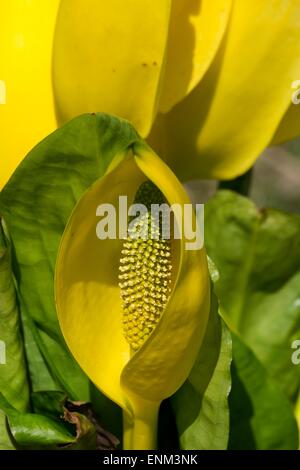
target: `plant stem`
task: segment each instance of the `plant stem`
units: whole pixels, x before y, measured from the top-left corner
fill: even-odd
[[[158,412],[150,417],[152,418],[147,420],[138,418],[135,419],[133,431],[132,436],[132,450],[152,450],[156,449],[157,443],[157,432]]]
[[[130,450],[131,448],[132,437],[133,431],[133,423],[134,425],[132,418],[126,413],[128,412],[123,411],[123,449],[126,450]]]
[[[155,450],[157,445],[157,432],[158,418],[159,404],[150,402],[143,403],[139,403],[140,406],[135,410],[135,416],[133,422],[124,412],[124,425],[123,446],[124,450]]]

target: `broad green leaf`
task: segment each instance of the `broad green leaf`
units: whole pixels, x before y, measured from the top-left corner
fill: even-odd
[[[69,424],[69,429],[72,430],[72,426],[76,426],[76,442],[69,449],[96,449],[102,450],[115,449],[119,444],[119,440],[112,434],[106,431],[102,426],[102,416],[101,419],[101,424],[90,403],[78,402],[72,402],[68,400],[66,394],[62,392],[52,391],[47,392],[41,392],[33,393],[32,398],[33,407],[36,413],[48,416],[48,417],[59,421],[63,415],[66,422],[65,425]]]
[[[30,381],[35,391],[44,390],[52,390],[59,389],[60,385],[51,374],[51,373],[41,352],[35,340],[38,330],[37,326],[25,315],[23,315],[22,320],[24,332],[24,337],[26,353],[27,361],[28,359],[29,369]]]
[[[230,391],[231,339],[230,334],[224,323],[218,316],[218,301],[213,293],[210,317],[205,339],[200,350],[197,360],[188,379],[172,399],[180,440],[181,449],[223,450],[227,448],[229,429],[229,419],[228,396]]]
[[[220,273],[220,278],[216,285],[216,292],[219,298],[224,317],[233,330],[237,331],[245,342],[253,351],[268,372],[292,401],[296,400],[300,384],[299,366],[292,364],[292,342],[300,337],[300,216],[284,213],[274,210],[258,210],[251,201],[230,191],[220,191],[206,206],[206,245],[209,255],[215,263]]]
[[[90,405],[82,402],[77,402],[73,403],[68,401],[67,396],[64,392],[54,391],[32,393],[32,402],[35,413],[43,415],[56,420],[60,420],[63,416],[65,420],[65,427],[70,431],[76,427],[76,441],[67,447],[68,450],[87,450],[96,448],[96,428],[89,418],[82,413],[85,409],[89,409]],[[68,410],[68,405],[71,405],[72,411]]]
[[[53,449],[62,448],[68,450],[96,450],[96,429],[93,423],[83,414],[76,412],[70,411],[61,404],[61,412],[59,416],[58,412],[58,405],[56,412],[46,414],[20,413],[7,402],[4,397],[0,393],[0,406],[5,412],[7,416],[10,432],[16,443],[17,448],[24,449]],[[56,394],[51,397],[51,393],[46,393],[43,398],[39,397],[38,401],[40,405],[43,403],[48,407],[48,411],[53,408],[56,398],[62,398]]]
[[[58,445],[69,444],[75,442],[76,438],[65,427],[62,421],[60,422],[52,420],[45,416],[29,413],[21,413],[8,403],[4,397],[0,392],[0,407],[5,413],[7,415],[10,431],[14,439],[19,447],[36,448],[52,448]]]
[[[27,413],[29,414],[12,414],[8,419],[10,430],[19,447],[26,448],[54,448],[59,445],[66,445],[74,443],[76,441],[76,437],[69,432],[63,424],[50,419],[48,417],[41,415]]]
[[[0,410],[0,451],[3,450],[12,450],[16,449],[9,434],[8,428],[7,427],[7,423],[6,416],[3,411]]]
[[[56,418],[60,418],[62,414],[64,404],[67,399],[67,395],[63,392],[59,391],[46,391],[42,392],[34,392],[31,397],[34,411],[36,413],[45,415]]]
[[[66,349],[59,329],[54,302],[53,281],[55,261],[60,238],[73,207],[86,189],[98,178],[103,175],[114,156],[126,152],[132,143],[139,139],[134,129],[125,121],[104,114],[80,116],[52,134],[33,149],[18,168],[0,195],[0,208],[8,226],[14,246],[14,267],[18,284],[21,309],[29,333],[26,338],[30,371],[34,390],[40,390],[48,382],[49,388],[57,389],[57,383],[74,399],[89,400],[89,384],[87,379]],[[40,382],[41,372],[44,378]],[[39,355],[34,354],[38,348]],[[51,377],[46,374],[50,371]]]
[[[21,334],[19,314],[11,266],[10,248],[5,240],[5,236],[2,227],[0,218],[0,392],[5,396],[8,401],[21,411],[25,411],[29,405],[29,391],[26,366],[24,354],[24,348]]]
[[[231,417],[230,424],[230,435],[229,448],[236,450],[296,450],[298,446],[298,434],[297,425],[290,402],[275,382],[268,376],[267,372],[247,346],[237,336],[233,334],[233,349],[232,388],[229,400]]]

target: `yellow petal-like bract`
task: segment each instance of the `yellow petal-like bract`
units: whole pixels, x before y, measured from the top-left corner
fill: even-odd
[[[300,3],[293,0],[130,0],[44,0],[0,0],[2,11],[0,22],[0,121],[2,132],[0,182],[0,188],[30,148],[58,125],[82,113],[89,112],[107,112],[128,119],[181,179],[206,178],[229,179],[240,175],[251,167],[265,147],[296,137],[300,131],[298,107],[291,103],[293,93],[292,85],[300,77]],[[53,100],[56,106],[55,118]]]
[[[0,190],[20,162],[31,149],[43,138],[56,129],[56,122],[51,77],[52,48],[55,23],[59,0],[0,0],[0,130],[1,134],[0,145]]]
[[[150,142],[166,160],[175,172],[185,179],[196,177],[223,179],[236,177],[250,168],[263,150],[269,145],[278,126],[290,105],[292,97],[291,83],[300,76],[300,3],[292,0],[269,0],[262,2],[258,0],[243,0],[234,2],[226,36],[214,62],[203,80],[193,92],[173,109],[170,113],[159,116]],[[294,129],[300,125],[295,110],[294,119]],[[293,130],[291,138],[298,133]]]
[[[179,102],[193,90],[201,80],[208,69],[219,47],[225,33],[231,9],[232,0],[172,0],[172,4],[171,13],[169,21],[169,28],[168,43],[166,53],[166,65],[163,78],[162,92],[160,97],[159,110],[164,113],[169,111],[173,106]]]

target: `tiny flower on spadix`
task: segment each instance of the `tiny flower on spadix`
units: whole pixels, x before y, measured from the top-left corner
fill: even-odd
[[[57,261],[55,286],[58,317],[64,337],[72,353],[82,368],[99,389],[112,400],[122,407],[124,414],[124,446],[128,449],[153,449],[156,445],[157,417],[161,401],[174,394],[187,378],[195,361],[205,333],[209,312],[209,278],[207,260],[204,248],[196,250],[187,250],[184,230],[181,239],[164,238],[162,220],[153,218],[152,214],[142,215],[138,221],[128,218],[128,232],[126,238],[99,239],[96,234],[97,219],[96,215],[99,204],[117,205],[120,195],[126,195],[131,202],[149,207],[153,204],[176,204],[182,207],[190,202],[185,191],[173,173],[144,143],[137,143],[124,157],[117,156],[104,176],[87,191],[75,208],[63,235]],[[175,211],[171,225],[181,223]],[[138,230],[151,236],[144,237],[136,236]],[[192,213],[192,223],[198,224],[196,214]]]

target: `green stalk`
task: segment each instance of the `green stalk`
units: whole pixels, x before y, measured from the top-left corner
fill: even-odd
[[[124,427],[123,442],[123,446],[124,450],[155,450],[157,446],[157,438],[158,416],[160,404],[154,402],[144,401],[139,401],[138,405],[135,409],[135,414],[134,418],[130,418],[124,411],[123,418]]]
[[[123,411],[123,449],[126,450],[130,450],[131,448],[132,437],[133,431],[133,421],[126,411]]]

